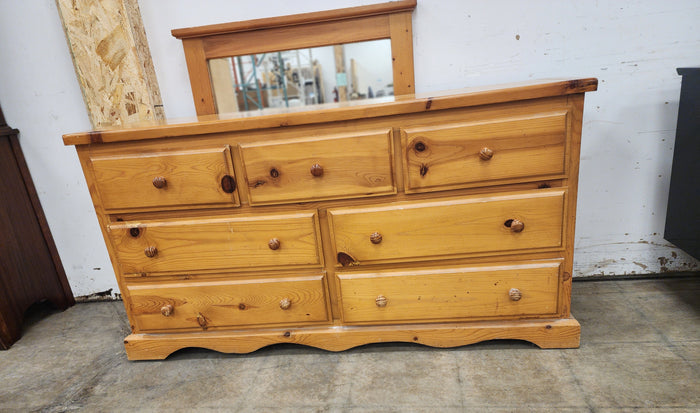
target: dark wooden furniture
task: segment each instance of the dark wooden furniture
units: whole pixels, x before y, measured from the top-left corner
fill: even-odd
[[[0,205],[0,349],[6,350],[21,336],[21,328],[24,314],[31,305],[42,300],[47,300],[56,307],[63,310],[74,304],[74,299],[39,201],[18,141],[18,130],[8,127],[0,108],[0,191],[2,198]]]
[[[681,90],[671,179],[664,238],[694,257],[700,260],[700,184],[700,118],[700,67],[694,68],[677,68],[678,73],[683,76]]]

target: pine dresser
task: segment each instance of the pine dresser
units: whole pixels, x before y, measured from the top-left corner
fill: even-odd
[[[570,315],[570,300],[577,186],[584,93],[597,89],[597,79],[541,81],[319,106],[312,110],[274,110],[203,117],[190,121],[164,122],[64,135],[64,144],[75,145],[116,274],[132,330],[124,342],[129,359],[162,359],[182,347],[203,347],[223,352],[246,353],[274,343],[295,343],[336,351],[374,342],[412,342],[445,348],[494,339],[524,339],[544,348],[578,347],[581,325]]]

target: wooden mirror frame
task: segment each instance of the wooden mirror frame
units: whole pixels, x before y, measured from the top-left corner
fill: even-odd
[[[182,40],[197,116],[216,114],[214,95],[207,62],[210,59],[304,48],[309,48],[383,39],[391,40],[394,93],[398,95],[414,93],[413,47],[412,36],[412,13],[416,5],[416,0],[403,0],[387,3],[253,20],[171,30],[172,36]]]

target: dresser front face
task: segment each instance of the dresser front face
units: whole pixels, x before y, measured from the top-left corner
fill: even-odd
[[[478,322],[569,318],[570,289],[582,94],[470,107],[463,107],[382,117],[201,135],[78,146],[78,151],[114,265],[134,334],[226,331],[251,337],[269,329],[340,328],[368,328]],[[323,348],[325,338],[309,343]],[[370,332],[364,342],[373,342]]]

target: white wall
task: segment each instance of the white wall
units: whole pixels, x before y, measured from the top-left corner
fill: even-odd
[[[505,1],[419,0],[413,19],[416,90],[420,92],[549,77],[599,77],[599,90],[586,97],[577,225],[575,276],[642,273],[696,269],[699,263],[666,243],[662,238],[681,78],[675,74],[675,67],[700,65],[700,5],[696,0],[563,2],[551,0]],[[54,0],[13,1],[0,0],[0,100],[9,124],[20,129],[22,145],[71,285],[78,296],[117,287],[73,148],[62,146],[60,135],[90,128]],[[382,1],[334,0],[232,2],[228,0],[151,0],[139,2],[167,114],[170,118],[195,114],[181,44],[169,34],[175,28],[361,5]]]
[[[62,133],[89,129],[90,125],[54,0],[40,0],[24,1],[0,0],[0,102],[8,125],[20,129],[20,142],[45,213],[71,286],[75,295],[83,295],[116,287],[114,275],[74,148],[63,146],[61,138]]]

